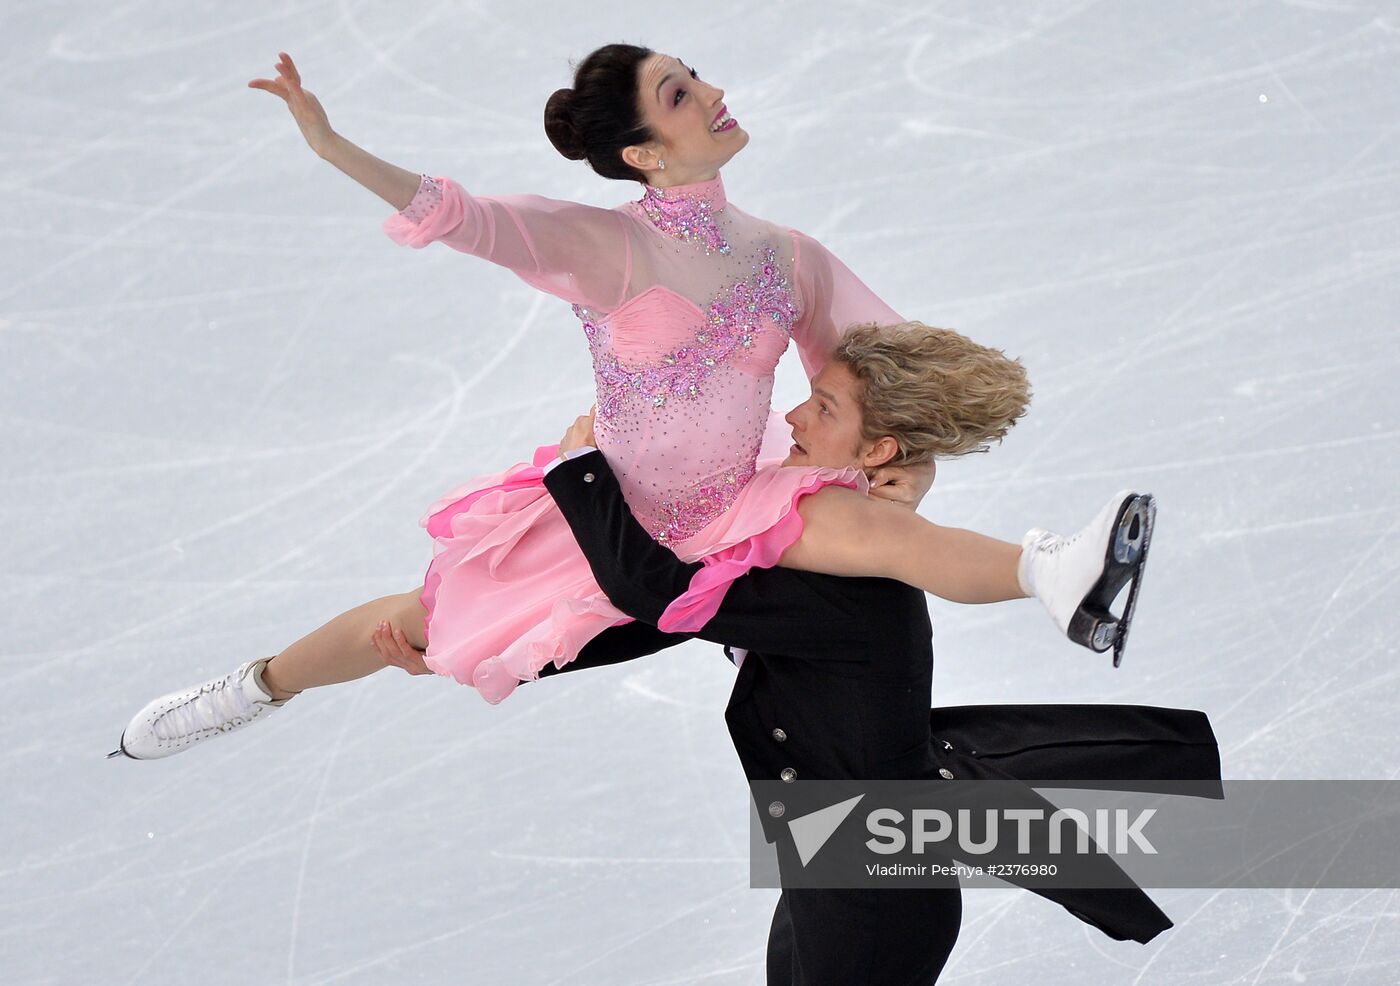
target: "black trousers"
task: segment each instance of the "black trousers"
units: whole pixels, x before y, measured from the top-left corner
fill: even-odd
[[[956,941],[962,914],[961,892],[954,878],[935,888],[872,890],[850,889],[790,889],[781,893],[770,929],[767,962],[767,986],[928,986],[937,980]],[[685,635],[666,634],[647,624],[636,622],[604,631],[584,646],[576,660],[559,669],[547,664],[540,677],[619,663],[659,651],[689,638]]]
[[[771,924],[767,955],[767,985],[773,986],[927,986],[936,982],[956,941],[962,914],[961,894],[954,878],[946,886],[911,889],[786,889],[781,894]]]

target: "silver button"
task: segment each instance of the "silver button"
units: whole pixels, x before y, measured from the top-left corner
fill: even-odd
[[[587,483],[592,483],[595,479],[595,474],[590,472],[583,475],[583,481]]]
[[[771,734],[774,740],[778,742],[785,742],[787,738],[786,732],[780,728],[774,728]]]
[[[785,805],[779,801],[771,802],[767,809],[770,816],[776,818],[782,817],[785,812]]]
[[[943,779],[954,779],[954,774],[946,768],[940,768],[938,772]]]
[[[792,767],[782,769],[779,776],[783,782],[791,783],[795,781],[797,777],[797,772]]]

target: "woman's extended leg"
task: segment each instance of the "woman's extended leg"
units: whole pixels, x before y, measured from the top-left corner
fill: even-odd
[[[135,759],[153,759],[171,756],[208,739],[246,727],[267,716],[304,689],[358,679],[388,665],[371,638],[381,621],[396,627],[396,637],[421,649],[425,647],[424,612],[417,589],[406,593],[376,599],[346,612],[304,637],[274,657],[249,660],[227,675],[157,698],[136,714],[123,732],[119,747],[108,756],[125,756]]]
[[[996,602],[1027,597],[1019,585],[1017,573],[1021,547],[967,530],[936,525],[905,507],[839,487],[828,487],[803,498],[797,506],[804,523],[803,536],[780,557],[781,566],[836,575],[893,578],[954,602],[973,604]]]
[[[424,623],[426,614],[419,597],[421,588],[376,599],[341,614],[280,652],[262,670],[262,680],[275,701],[286,699],[306,689],[358,679],[384,668],[386,664],[371,638],[376,627],[383,621],[406,635],[407,642],[417,650],[425,649]]]
[[[903,507],[842,488],[829,487],[804,498],[797,507],[804,522],[803,536],[779,559],[784,566],[837,575],[891,577],[954,602],[985,603],[1032,596],[1041,601],[1061,631],[1073,641],[1098,652],[1113,649],[1115,667],[1121,661],[1156,515],[1154,497],[1129,490],[1118,491],[1084,529],[1066,539],[1039,529],[1028,531],[1020,547],[968,531],[934,525]],[[1129,588],[1121,616],[1109,610],[1123,587]]]

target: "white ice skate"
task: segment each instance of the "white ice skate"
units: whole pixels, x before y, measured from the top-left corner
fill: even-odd
[[[1019,571],[1022,588],[1042,601],[1057,625],[1072,641],[1100,653],[1113,648],[1115,668],[1121,663],[1150,542],[1156,508],[1152,495],[1120,490],[1085,528],[1068,539],[1040,529],[1031,529],[1022,540],[1023,554]],[[1131,584],[1122,616],[1114,616],[1109,608],[1125,584]]]
[[[261,681],[262,668],[270,658],[248,661],[230,674],[194,687],[157,698],[136,714],[124,731],[118,748],[107,755],[108,759],[124,755],[133,759],[157,759],[179,753],[204,740],[243,728],[263,718],[287,701],[274,702]]]

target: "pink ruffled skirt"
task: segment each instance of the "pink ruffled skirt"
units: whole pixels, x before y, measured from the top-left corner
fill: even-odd
[[[557,445],[537,449],[533,462],[469,482],[436,501],[420,521],[434,541],[434,556],[428,568],[421,598],[426,611],[427,665],[435,672],[476,688],[493,705],[508,697],[520,681],[534,680],[548,662],[561,667],[574,659],[587,642],[607,628],[631,621],[603,595],[568,525],[543,484],[543,467],[556,457]],[[674,550],[684,561],[704,561],[687,591],[667,608],[660,625],[669,632],[697,631],[716,613],[730,584],[750,569],[774,566],[784,550],[800,538],[803,524],[795,507],[801,497],[832,483],[865,492],[869,486],[859,470],[780,466],[780,459],[764,460],[729,510]]]

